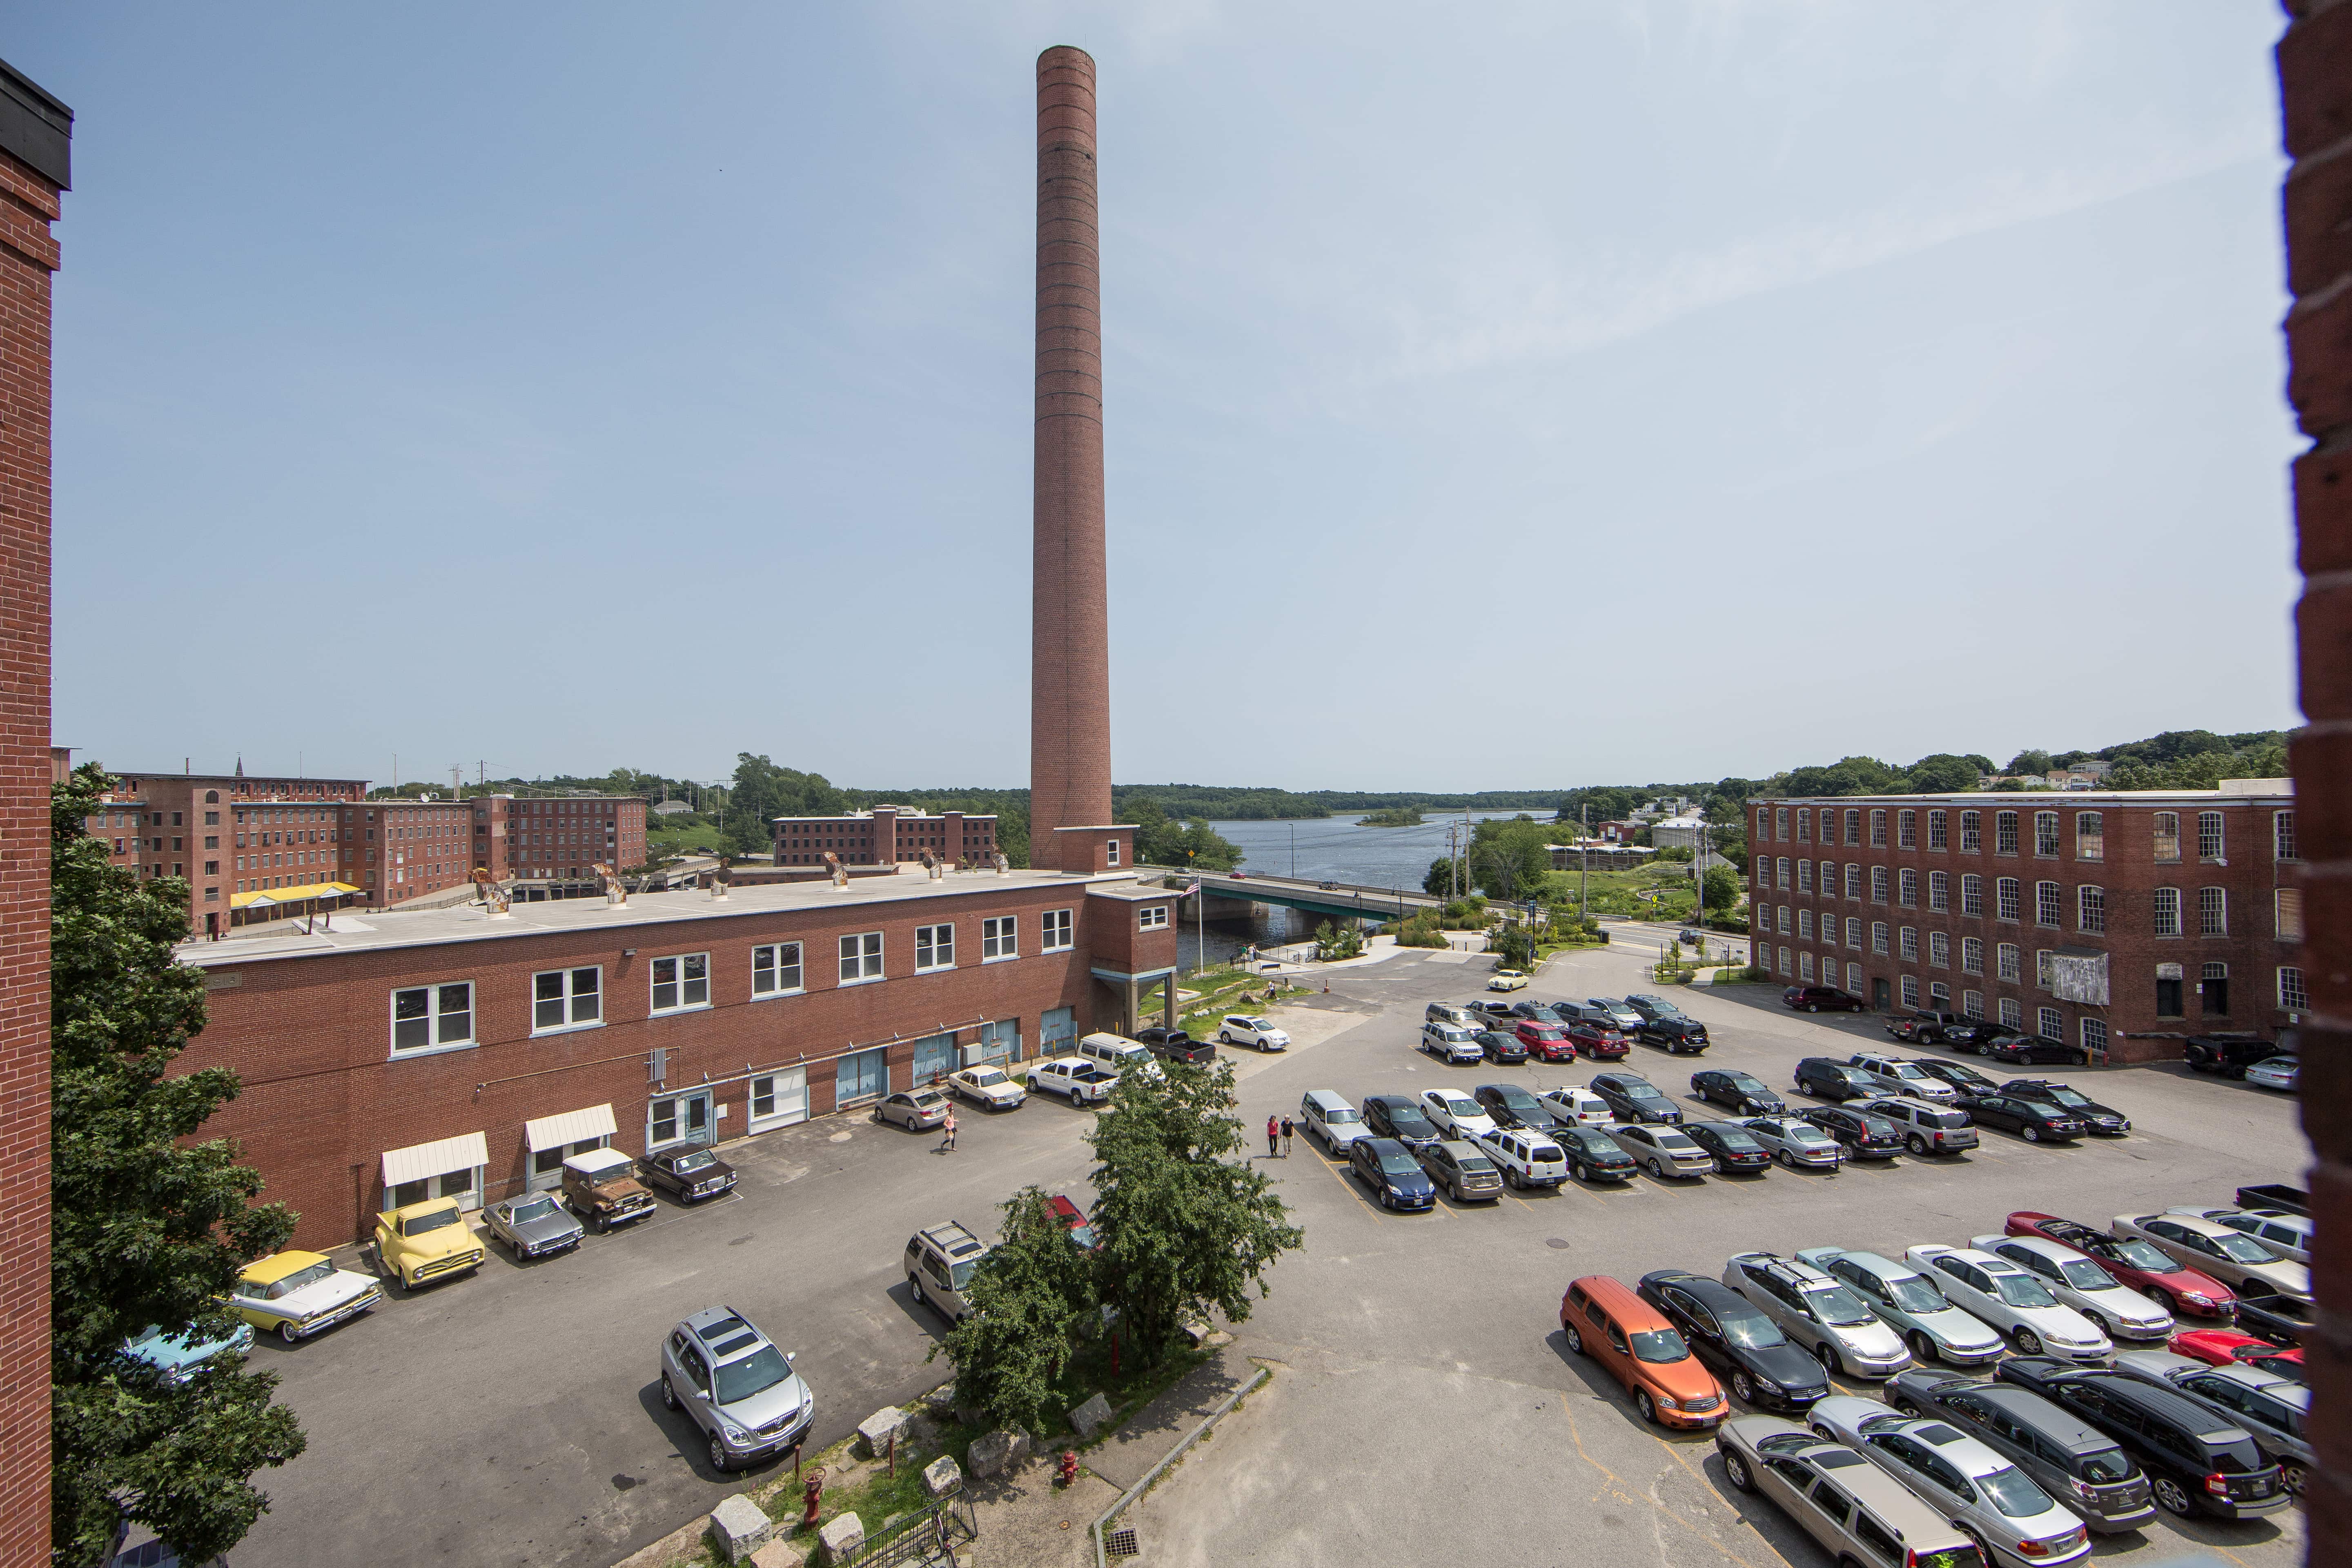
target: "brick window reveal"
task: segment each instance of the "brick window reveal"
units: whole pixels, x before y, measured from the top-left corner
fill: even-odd
[[[1916,869],[1906,868],[1900,870],[1898,881],[1898,901],[1901,906],[1908,908],[1916,908],[1919,900],[1919,878]]]
[[[2225,847],[2223,816],[2215,810],[2199,813],[2198,823],[2198,851],[2200,860],[2214,861],[2223,858]]]
[[[2103,888],[2086,885],[2079,888],[2077,892],[2078,910],[2078,929],[2084,933],[2103,934],[2106,928],[2105,896]]]
[[[2040,1009],[2038,1015],[2039,1026],[2038,1032],[2042,1038],[2055,1042],[2063,1042],[2064,1036],[2063,1017],[2059,1009],[2046,1006]]]
[[[1968,990],[1962,993],[1961,1010],[1965,1016],[1972,1019],[1981,1019],[1983,1016],[1983,998],[1980,991]]]
[[[2152,817],[2152,844],[2153,858],[2159,863],[2177,862],[2180,858],[2179,814],[2172,812],[2157,812]]]
[[[1948,933],[1940,931],[1931,931],[1928,936],[1928,962],[1931,966],[1948,968],[1950,964],[1950,939]]]
[[[1170,924],[1170,907],[1164,904],[1142,906],[1139,910],[1139,930],[1147,931],[1164,929]]]
[[[843,985],[881,979],[883,973],[884,951],[882,932],[870,932],[844,936],[838,939],[838,980]]]
[[[1017,916],[988,917],[982,921],[982,955],[983,962],[992,962],[1017,957]]]
[[[1964,810],[1959,814],[1960,830],[1959,850],[1965,853],[1976,853],[1980,851],[1980,813],[1973,810]]]
[[[1882,956],[1889,953],[1890,925],[1886,921],[1873,922],[1871,929],[1871,946],[1873,952]]]
[[[2020,1026],[2021,1020],[2021,1009],[2020,1002],[2016,998],[2004,997],[2000,999],[1998,1011],[2000,1025],[2013,1029]]]
[[[2095,861],[2104,859],[2104,841],[2103,813],[2096,811],[2077,812],[2075,818],[2076,841],[2075,857],[2078,860]]]
[[[2005,942],[1998,944],[1996,951],[1996,979],[2017,984],[2021,978],[2021,950],[2017,944]]]
[[[1939,869],[1928,873],[1928,909],[1935,910],[1948,910],[1949,904],[1949,874]]]
[[[1983,913],[1983,879],[1979,874],[1963,874],[1961,880],[1961,914],[1980,917]]]
[[[1863,895],[1862,883],[1862,868],[1859,864],[1850,863],[1844,868],[1844,897],[1859,900]]]
[[[2206,887],[2199,889],[2199,917],[2200,935],[2205,937],[2221,937],[2227,935],[2227,896],[2224,888]]]
[[[2295,828],[2295,813],[2292,810],[2281,810],[2273,813],[2273,820],[2274,856],[2277,860],[2289,861],[2299,859]]]
[[[654,959],[651,967],[651,1010],[656,1015],[708,1006],[709,1003],[708,952]]]
[[[1919,947],[1916,929],[1907,925],[1901,928],[1898,933],[1898,955],[1904,963],[1916,963],[1919,956]]]
[[[918,927],[915,932],[915,970],[919,973],[954,968],[954,929],[951,922]]]
[[[1884,809],[1873,809],[1870,813],[1870,844],[1874,847],[1885,847],[1887,842],[1887,812]]]
[[[1915,810],[1906,809],[1897,813],[1897,847],[1904,848],[1917,848],[1917,815]]]
[[[1845,946],[1859,949],[1863,946],[1863,921],[1858,918],[1848,918],[1845,921]]]
[[[1849,846],[1859,846],[1861,842],[1861,814],[1858,808],[1845,810],[1843,814],[1843,842]]]
[[[1888,868],[1882,866],[1874,866],[1870,868],[1871,883],[1871,897],[1874,901],[1884,904],[1889,900],[1891,880]]]

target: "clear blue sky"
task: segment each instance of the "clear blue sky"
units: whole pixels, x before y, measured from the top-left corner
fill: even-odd
[[[1075,42],[1100,62],[1117,775],[1121,780],[1445,789],[1748,775],[1841,755],[2098,745],[2174,727],[2258,728],[2292,722],[2279,243],[2271,7],[2200,4],[1307,5],[1163,0],[1150,5],[58,6],[12,21],[7,57],[79,113],[57,320],[58,739],[111,763],[370,775],[646,769],[715,777],[744,749],[853,784],[1025,783],[1034,56]]]

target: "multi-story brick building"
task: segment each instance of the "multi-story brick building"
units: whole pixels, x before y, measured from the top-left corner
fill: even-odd
[[[1097,867],[1131,864],[1131,828],[1087,829],[1104,845],[1062,847],[1080,870],[882,874],[854,879],[845,893],[821,880],[632,896],[622,907],[587,900],[519,905],[502,916],[475,905],[370,914],[365,929],[194,942],[182,956],[205,972],[210,1020],[180,1067],[230,1066],[244,1091],[207,1124],[207,1135],[233,1137],[268,1183],[265,1195],[301,1212],[295,1245],[323,1247],[363,1236],[379,1206],[447,1193],[475,1204],[552,1181],[565,1152],[605,1142],[634,1153],[755,1133],[852,1108],[973,1059],[1016,1061],[1054,1050],[1094,1026],[1132,1026],[1145,992],[1175,973],[1174,893]]]
[[[996,852],[997,816],[949,811],[936,816],[891,805],[877,805],[870,810],[838,816],[782,817],[772,820],[773,862],[778,866],[823,866],[828,851],[848,865],[887,865],[904,860],[919,860],[925,851],[948,861],[987,863]],[[1038,865],[1046,862],[1032,854]]]
[[[364,797],[366,780],[247,776],[240,770],[226,776],[136,771],[121,774],[115,790],[103,798],[104,810],[88,820],[89,832],[110,842],[113,862],[142,877],[184,877],[190,883],[191,930],[216,937],[254,913],[273,911],[278,903],[254,904],[253,894],[268,893],[301,897],[291,889],[322,887],[339,880],[341,868],[331,826],[340,808]]]
[[[2190,1033],[2275,1032],[2308,1006],[2298,955],[2303,900],[2290,781],[2239,779],[2212,791],[1979,794],[1766,800],[1751,802],[1751,919],[1756,961],[1792,982],[1839,985],[1882,1009],[1925,1007],[1990,1018],[2088,1047],[2098,1059],[2126,1063],[2176,1056]]]

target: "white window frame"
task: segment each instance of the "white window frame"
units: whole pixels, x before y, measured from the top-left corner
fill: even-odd
[[[1983,1016],[1983,996],[1981,991],[1967,990],[1962,993],[1960,1012],[1969,1018],[1980,1020]]]
[[[1870,810],[1870,846],[1883,847],[1887,846],[1887,813],[1884,808]]]
[[[2182,934],[2180,893],[2179,888],[2160,887],[2151,890],[2151,934],[2160,938],[2177,938]]]
[[[1999,998],[1998,1010],[1998,1020],[2002,1026],[2012,1029],[2021,1029],[2021,1005],[2018,999],[2010,997]]]
[[[2106,929],[2106,915],[2104,889],[2100,886],[2084,884],[2077,888],[2077,930],[2087,934],[2104,934]]]
[[[1017,916],[983,917],[982,957],[983,963],[1001,963],[1018,957]]]
[[[1960,946],[1960,970],[1966,973],[1980,975],[1984,973],[1984,944],[1980,938],[1970,936],[1963,938]]]
[[[1844,811],[1843,842],[1848,846],[1859,847],[1861,843],[1861,813],[1859,808],[1851,808]]]
[[[1995,812],[1995,838],[1994,854],[2002,857],[2016,857],[2020,854],[2021,814],[2014,809]]]
[[[940,972],[955,968],[953,923],[948,922],[916,927],[915,933],[915,973]]]
[[[2075,858],[2079,861],[2104,861],[2104,814],[2099,811],[2078,811],[2075,816]]]
[[[1919,958],[1919,947],[1917,928],[1906,925],[1900,928],[1898,933],[1898,957],[1901,962],[1916,963]]]
[[[1870,868],[1871,889],[1870,897],[1872,901],[1883,904],[1888,903],[1891,895],[1892,880],[1889,867],[1875,865]]]
[[[1802,983],[1812,983],[1815,978],[1815,962],[1813,954],[1808,951],[1798,953],[1799,973],[1798,977]]]
[[[1983,913],[1983,879],[1980,874],[1966,873],[1961,877],[1961,900],[1960,912],[1967,916],[1981,918]]]
[[[2274,932],[2277,940],[2300,942],[2304,938],[2304,896],[2301,888],[2279,888],[2274,890]]]
[[[1814,887],[1813,862],[1809,859],[1800,859],[1796,862],[1797,882],[1797,891],[1811,896]]]
[[[1896,847],[1907,849],[1916,849],[1917,846],[1917,814],[1916,810],[1906,808],[1898,812],[1896,821]]]
[[[1138,931],[1154,931],[1167,929],[1170,923],[1170,906],[1166,904],[1157,904],[1138,907]]]
[[[837,984],[842,986],[874,984],[884,978],[885,948],[883,932],[874,931],[843,935],[837,939]]]
[[[1981,853],[1981,813],[1974,810],[1963,810],[1959,815],[1959,851],[1963,853]]]
[[[1120,841],[1116,836],[1106,840],[1106,855],[1105,863],[1108,868],[1118,868],[1121,863]]]
[[[1778,906],[1778,931],[1781,933],[1789,933],[1791,930],[1791,906]]]
[[[656,957],[648,967],[649,1016],[657,1016],[709,1008],[709,953],[706,952]]]
[[[1871,926],[1871,951],[1875,954],[1883,956],[1890,952],[1890,924],[1885,921],[1874,921]]]
[[[1069,908],[1045,911],[1041,918],[1041,934],[1040,952],[1048,953],[1069,951],[1074,948],[1074,910]]]
[[[1996,879],[1995,918],[2002,921],[2018,922],[2021,920],[2021,886],[2020,879],[2004,877]]]
[[[1934,809],[1927,813],[1927,849],[1932,852],[1947,851],[1948,847],[1948,821],[1947,810]]]
[[[2179,831],[2179,817],[2177,812],[2157,812],[2152,818],[2151,832],[2152,857],[2158,863],[2177,863],[2180,858]]]
[[[2014,984],[2021,984],[2021,949],[2018,943],[2001,942],[1996,945],[1996,965],[1995,977],[2000,981]]]
[[[1949,873],[1939,869],[1929,871],[1927,878],[1927,906],[1931,910],[1947,911],[1949,906]]]
[[[390,1058],[400,1059],[477,1047],[473,984],[469,981],[432,984],[394,988],[390,994],[389,1026]],[[404,1020],[399,1014],[403,996],[423,997],[425,1010],[422,1018]],[[403,1022],[424,1025],[424,1042],[404,1047],[400,1043]],[[460,993],[463,1008],[449,1008],[450,993]],[[463,1016],[463,1026],[445,1026],[445,1019]],[[460,1032],[452,1035],[445,1030],[457,1026]]]
[[[2079,1020],[2081,1044],[2087,1053],[2091,1053],[2094,1060],[2104,1057],[2107,1049],[2108,1035],[2107,1026],[2104,1019],[2085,1016]]]
[[[2036,950],[2036,988],[2045,990],[2054,990],[2054,952],[2046,950]]]
[[[1796,841],[1800,843],[1811,842],[1811,836],[1812,812],[1800,808],[1795,816]]]
[[[2062,929],[2063,922],[2063,891],[2061,884],[2053,880],[2041,880],[2036,883],[2037,925],[2052,929]]]
[[[2276,990],[2277,1005],[2280,1009],[2293,1013],[2307,1011],[2310,1005],[2303,970],[2298,966],[2280,966],[2276,971]]]
[[[1927,961],[1931,967],[1949,968],[1951,963],[1950,940],[1948,932],[1931,931],[1928,934]]]
[[[601,965],[586,965],[534,973],[532,983],[532,1037],[536,1037],[604,1026]],[[558,1021],[545,1021],[543,1015],[550,1006],[557,1009]],[[541,982],[551,980],[557,982],[553,994],[549,995]],[[580,976],[589,976],[587,989],[582,989]],[[583,1016],[583,1003],[591,1010]]]
[[[1846,898],[1858,900],[1863,898],[1862,868],[1858,863],[1849,863],[1844,867],[1843,880],[1843,891]]]
[[[2063,1014],[2059,1008],[2044,1006],[2038,1009],[2037,1023],[2037,1035],[2041,1038],[2063,1044],[2064,1037]]]
[[[1798,915],[1798,927],[1796,934],[1802,940],[1811,941],[1813,935],[1813,921],[1812,911],[1809,910],[1800,910]]]
[[[2059,814],[2053,810],[2041,810],[2034,813],[2035,858],[2057,858],[2061,853],[2062,838]]]
[[[1859,917],[1848,917],[1845,922],[1845,946],[1859,950],[1864,946],[1863,929],[1863,922]]]
[[[1850,993],[1859,996],[1863,992],[1865,982],[1863,967],[1859,963],[1849,962],[1846,966],[1846,988]]]
[[[2224,937],[2228,935],[2228,903],[2226,888],[2209,886],[2199,889],[2200,937]]]
[[[2295,824],[2295,812],[2291,809],[2274,811],[2273,815],[2273,844],[2274,859],[2282,861],[2294,861],[2300,859]]]
[[[797,942],[755,945],[751,951],[751,996],[755,1000],[803,994],[805,989],[803,944]],[[788,973],[793,982],[788,985],[782,983]],[[788,952],[790,957],[789,964],[784,960]],[[763,973],[767,983],[762,986]]]
[[[1915,1009],[1920,1006],[1920,993],[1918,981],[1916,976],[1906,974],[1900,978],[1899,993],[1902,1005]]]
[[[1917,908],[1919,904],[1919,879],[1917,870],[1911,868],[1902,868],[1898,873],[1896,900],[1898,906],[1906,908]]]
[[[2200,860],[2203,862],[2217,862],[2226,859],[2226,833],[2224,814],[2218,811],[2204,811],[2198,814],[2198,845]]]

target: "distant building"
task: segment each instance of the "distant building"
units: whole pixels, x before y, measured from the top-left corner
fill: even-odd
[[[1652,843],[1658,847],[1685,847],[1696,850],[1705,843],[1707,824],[1702,819],[1695,816],[1677,816],[1656,821],[1651,825]]]
[[[1649,863],[1655,857],[1656,850],[1650,847],[1594,839],[1570,845],[1547,845],[1553,869],[1572,870],[1581,868],[1610,870],[1633,868]]]
[[[938,858],[966,862],[991,860],[996,852],[997,816],[949,812],[934,816],[892,805],[877,805],[869,810],[840,816],[779,817],[772,821],[774,865],[823,866],[828,851],[846,865],[884,865],[919,859],[927,850]]]

